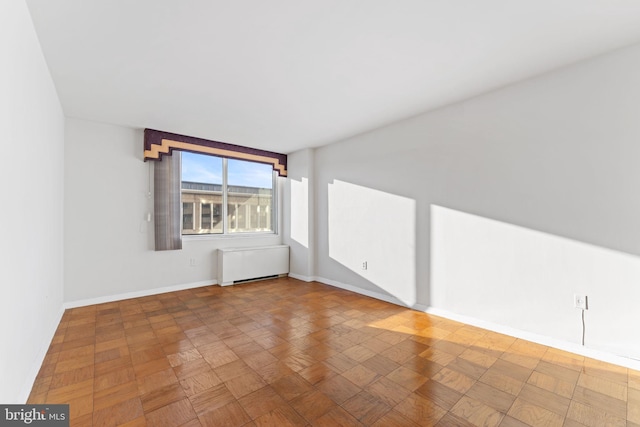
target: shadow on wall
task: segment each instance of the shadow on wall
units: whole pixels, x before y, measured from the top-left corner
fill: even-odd
[[[416,304],[416,204],[415,200],[334,179],[328,186],[328,240],[330,257],[376,286],[409,306]]]
[[[636,306],[640,298],[640,257],[435,205],[431,205],[431,273],[430,286],[432,306],[452,312],[575,343],[580,342],[582,332],[581,311],[574,308],[574,294],[588,295],[590,308],[585,312],[586,328],[585,346],[627,357],[640,358],[640,346],[635,325],[640,324],[640,313]]]

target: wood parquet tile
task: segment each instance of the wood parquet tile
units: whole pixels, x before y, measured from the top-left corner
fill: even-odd
[[[67,310],[62,317],[29,398],[29,403],[70,403],[71,426],[248,426],[439,426],[496,426],[505,427],[542,426],[589,427],[610,426],[640,427],[640,372],[404,308],[325,285],[283,278],[227,287],[211,286]]]

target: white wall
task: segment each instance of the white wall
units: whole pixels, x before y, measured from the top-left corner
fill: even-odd
[[[315,229],[314,225],[315,209],[314,187],[310,184],[314,181],[314,149],[305,149],[288,155],[288,178],[284,187],[283,202],[283,242],[290,246],[290,276],[304,280],[311,281],[315,273]]]
[[[640,298],[640,103],[640,45],[579,64],[337,143],[315,150],[316,256],[315,275],[327,282],[356,287],[359,291],[401,301],[407,286],[415,286],[416,307],[430,307],[569,343],[579,343],[581,334],[580,311],[573,309],[573,293],[584,293],[590,297],[590,309],[586,314],[587,327],[586,344],[589,348],[640,358],[636,327],[640,322],[640,312],[634,305]],[[410,203],[393,213],[370,204],[359,215],[369,226],[370,239],[353,239],[349,256],[360,261],[395,250],[414,255],[414,278],[400,270],[408,265],[392,257],[381,258],[381,265],[369,263],[369,269],[395,271],[398,281],[390,286],[356,267],[333,256],[331,233],[341,215],[353,214],[354,204],[332,201],[331,192],[337,181],[361,189],[358,198],[379,192],[413,203],[416,211],[412,213]],[[414,217],[415,248],[402,247],[395,238],[398,228],[407,233],[405,223]],[[383,220],[367,221],[367,216],[383,215]]]
[[[0,170],[3,206],[0,212],[0,323],[0,403],[24,403],[28,395],[62,313],[63,283],[63,178],[64,120],[60,104],[46,64],[24,0],[7,0],[0,3],[0,116],[1,152],[5,157]]]
[[[148,197],[151,163],[142,161],[143,143],[143,131],[75,119],[66,119],[65,149],[65,302],[72,305],[95,301],[109,300],[125,294],[138,295],[152,293],[161,288],[187,285],[192,286],[216,283],[216,249],[220,247],[233,247],[281,244],[280,234],[257,238],[239,237],[183,240],[183,250],[157,252],[153,250],[153,223],[145,222],[146,212],[152,212],[153,199]],[[192,258],[196,260],[196,266],[189,266]]]

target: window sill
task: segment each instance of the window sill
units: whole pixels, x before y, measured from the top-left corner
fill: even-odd
[[[275,238],[279,237],[279,234],[275,232],[246,232],[248,233],[226,234],[198,234],[182,235],[182,240],[185,241],[213,240],[224,239],[222,240],[231,239],[266,238],[272,237]]]

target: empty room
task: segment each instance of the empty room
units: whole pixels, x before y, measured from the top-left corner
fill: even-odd
[[[640,3],[635,0],[326,1],[6,0],[0,3],[2,153],[11,157],[0,169],[3,192],[0,286],[0,425],[47,425],[43,413],[71,426],[640,426],[640,225]]]

